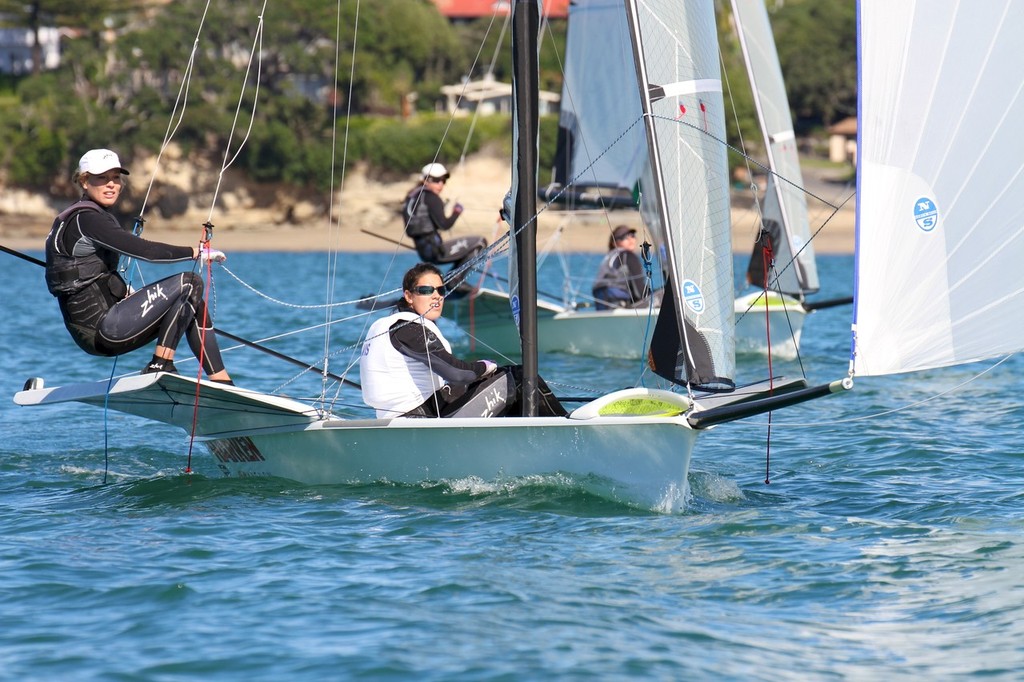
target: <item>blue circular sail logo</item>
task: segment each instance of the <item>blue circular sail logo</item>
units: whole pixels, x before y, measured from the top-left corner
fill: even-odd
[[[699,314],[703,312],[705,308],[705,301],[699,287],[694,281],[688,279],[683,281],[682,286],[682,292],[683,298],[687,306],[694,312]]]
[[[930,232],[936,227],[938,220],[938,211],[936,205],[930,198],[922,197],[915,202],[914,213],[915,222],[922,231]]]

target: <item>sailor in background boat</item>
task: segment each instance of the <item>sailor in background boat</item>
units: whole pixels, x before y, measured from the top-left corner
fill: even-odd
[[[445,203],[439,196],[451,174],[441,163],[431,163],[422,167],[422,181],[406,195],[403,208],[406,234],[413,239],[417,253],[424,262],[439,264],[453,263],[452,271],[457,270],[482,252],[488,243],[485,238],[478,236],[467,236],[449,240],[443,240],[440,233],[453,227],[463,211],[462,204],[456,203],[450,216],[445,216]]]
[[[466,362],[452,355],[451,346],[435,323],[442,313],[446,289],[439,269],[432,264],[421,263],[408,270],[403,279],[403,297],[398,304],[398,312],[376,321],[369,329],[360,362],[361,388],[364,402],[376,409],[378,418],[405,416],[435,417],[440,416],[498,416],[505,413],[514,384],[504,371],[496,373],[497,365],[489,360]],[[479,381],[493,376],[495,381]]]
[[[154,356],[141,373],[176,372],[172,358],[183,334],[211,380],[231,384],[214,334],[214,323],[204,304],[202,278],[193,271],[182,272],[131,292],[117,270],[120,255],[155,263],[223,261],[224,253],[206,247],[178,246],[145,240],[123,227],[109,211],[120,197],[128,170],[123,168],[116,153],[107,149],[93,149],[83,154],[72,180],[84,190],[81,199],[58,214],[46,241],[46,282],[50,293],[56,297],[67,328],[77,345],[89,354],[108,357],[124,354],[156,341]]]
[[[609,251],[602,261],[592,288],[592,292],[598,311],[618,307],[632,307],[645,301],[649,293],[648,281],[642,261],[634,250],[637,244],[637,230],[626,225],[618,225],[609,238]]]

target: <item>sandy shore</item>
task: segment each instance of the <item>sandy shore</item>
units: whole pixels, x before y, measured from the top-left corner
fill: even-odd
[[[150,216],[145,233],[147,239],[184,244],[197,241],[202,233],[202,224],[212,216],[215,247],[225,251],[314,251],[332,248],[347,252],[389,252],[395,249],[411,248],[411,240],[404,238],[400,212],[401,200],[416,178],[400,183],[375,183],[361,174],[350,174],[344,180],[333,218],[323,217],[300,224],[285,224],[271,213],[240,209],[209,212],[173,219],[173,226]],[[492,242],[506,231],[498,219],[498,210],[509,185],[509,170],[506,163],[492,158],[475,158],[450,169],[453,175],[442,196],[465,206],[465,212],[450,235],[482,234]],[[638,211],[617,211],[608,213],[551,210],[542,212],[538,221],[538,249],[557,238],[556,247],[569,252],[603,252],[607,246],[607,237],[613,227],[622,223],[642,228]],[[836,210],[812,198],[808,201],[815,247],[818,254],[852,254],[854,242],[854,213],[851,206]],[[0,244],[16,250],[40,250],[53,215],[37,213],[16,215],[0,214]],[[756,235],[757,220],[753,211],[739,206],[739,199],[733,209],[733,250],[747,254]]]

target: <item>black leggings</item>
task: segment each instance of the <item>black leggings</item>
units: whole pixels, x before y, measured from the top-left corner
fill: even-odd
[[[184,333],[194,356],[202,359],[204,371],[209,375],[223,370],[224,366],[216,339],[212,317],[206,313],[206,306],[203,297],[203,281],[199,275],[191,271],[178,274],[150,284],[118,302],[105,313],[97,327],[96,349],[106,355],[118,355],[135,350],[156,339],[157,345],[175,350]]]

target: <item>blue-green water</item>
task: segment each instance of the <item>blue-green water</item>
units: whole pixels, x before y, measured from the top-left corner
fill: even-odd
[[[684,514],[665,515],[619,506],[545,478],[495,486],[469,480],[431,486],[302,486],[282,480],[221,480],[202,445],[192,453],[193,474],[185,475],[190,443],[181,431],[111,412],[85,406],[18,408],[8,399],[29,376],[44,376],[50,385],[105,377],[111,361],[87,357],[70,343],[36,266],[9,259],[5,267],[11,282],[0,343],[4,401],[0,402],[0,678],[14,680],[232,680],[411,679],[438,680],[614,679],[715,680],[1019,679],[1024,662],[1024,459],[1019,433],[1021,361],[1016,358],[937,400],[984,369],[984,365],[858,382],[855,390],[773,415],[769,485],[765,485],[766,417],[716,427],[699,440],[691,470],[692,502]],[[327,257],[320,254],[228,254],[232,272],[278,299],[304,304],[322,303]],[[323,310],[282,307],[262,300],[218,271],[217,326],[252,340],[324,322]],[[805,324],[803,363],[812,381],[837,379],[847,371],[849,309],[815,312]],[[551,356],[542,358],[542,372],[561,394],[632,384],[638,363]],[[319,391],[318,381],[292,380],[294,368],[250,350],[228,352],[229,367],[241,385],[306,397]],[[375,290],[390,256],[342,256],[336,301]],[[821,263],[825,297],[849,294],[852,259],[826,256]],[[325,341],[319,332],[266,342],[303,359],[322,356]],[[334,325],[331,352],[355,342],[363,321]],[[138,370],[149,357],[146,350],[119,359],[118,373]],[[743,357],[740,372],[761,378],[759,362]],[[330,369],[341,372],[351,354],[335,354]],[[559,290],[557,273],[547,272],[540,284]],[[399,260],[390,281],[397,282],[409,261]],[[339,404],[356,404],[358,394],[341,394]],[[793,374],[793,362],[775,368]]]

